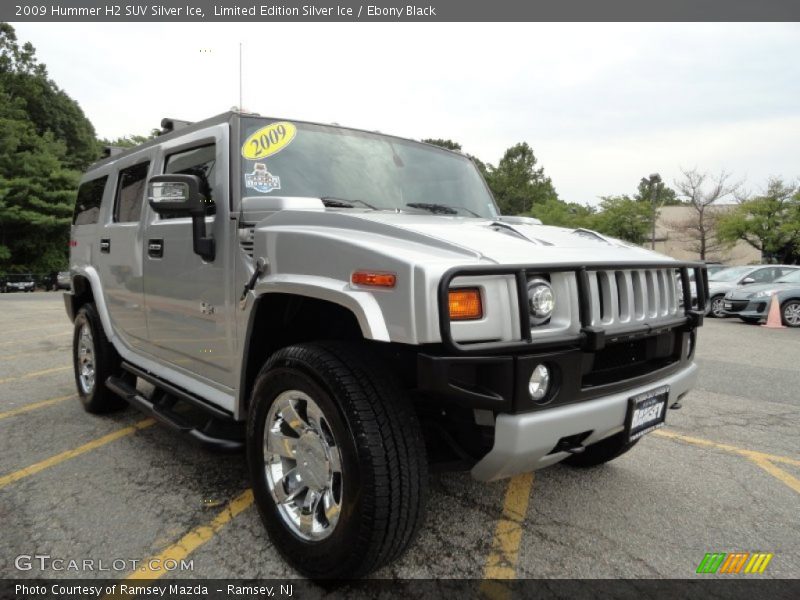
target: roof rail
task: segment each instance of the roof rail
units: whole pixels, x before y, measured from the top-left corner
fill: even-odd
[[[193,122],[188,121],[170,118],[163,118],[161,121],[161,129],[158,135],[164,135],[171,132],[190,126]]]
[[[101,158],[107,158],[116,155],[120,154],[126,150],[124,147],[107,145],[103,147],[102,151]]]

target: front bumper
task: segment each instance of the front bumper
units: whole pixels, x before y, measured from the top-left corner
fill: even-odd
[[[723,301],[723,311],[725,315],[749,318],[766,318],[770,297],[763,298],[751,300],[733,299],[725,298]]]
[[[540,469],[561,461],[570,454],[563,452],[552,452],[562,438],[589,433],[582,443],[587,446],[624,430],[629,397],[665,385],[670,387],[668,403],[670,407],[693,387],[697,376],[697,366],[693,363],[685,363],[679,370],[661,378],[652,380],[645,384],[583,402],[570,404],[545,410],[520,414],[497,414],[495,424],[495,441],[492,450],[471,469],[473,477],[481,481],[490,481]]]

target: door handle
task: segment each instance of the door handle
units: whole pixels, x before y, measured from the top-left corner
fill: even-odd
[[[110,249],[111,245],[110,239],[101,239],[100,242],[100,252],[103,253],[110,253]]]
[[[163,257],[163,239],[150,239],[148,242],[148,256],[150,257],[159,258]]]

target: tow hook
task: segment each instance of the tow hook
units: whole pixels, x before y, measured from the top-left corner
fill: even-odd
[[[560,440],[552,452],[564,452],[575,455],[576,454],[580,454],[584,452],[586,448],[584,445],[576,444],[572,441],[566,438],[561,440]]]

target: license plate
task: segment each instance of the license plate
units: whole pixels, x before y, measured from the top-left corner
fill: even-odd
[[[669,386],[664,386],[630,397],[626,426],[628,441],[634,441],[664,425],[665,421],[669,390]]]

